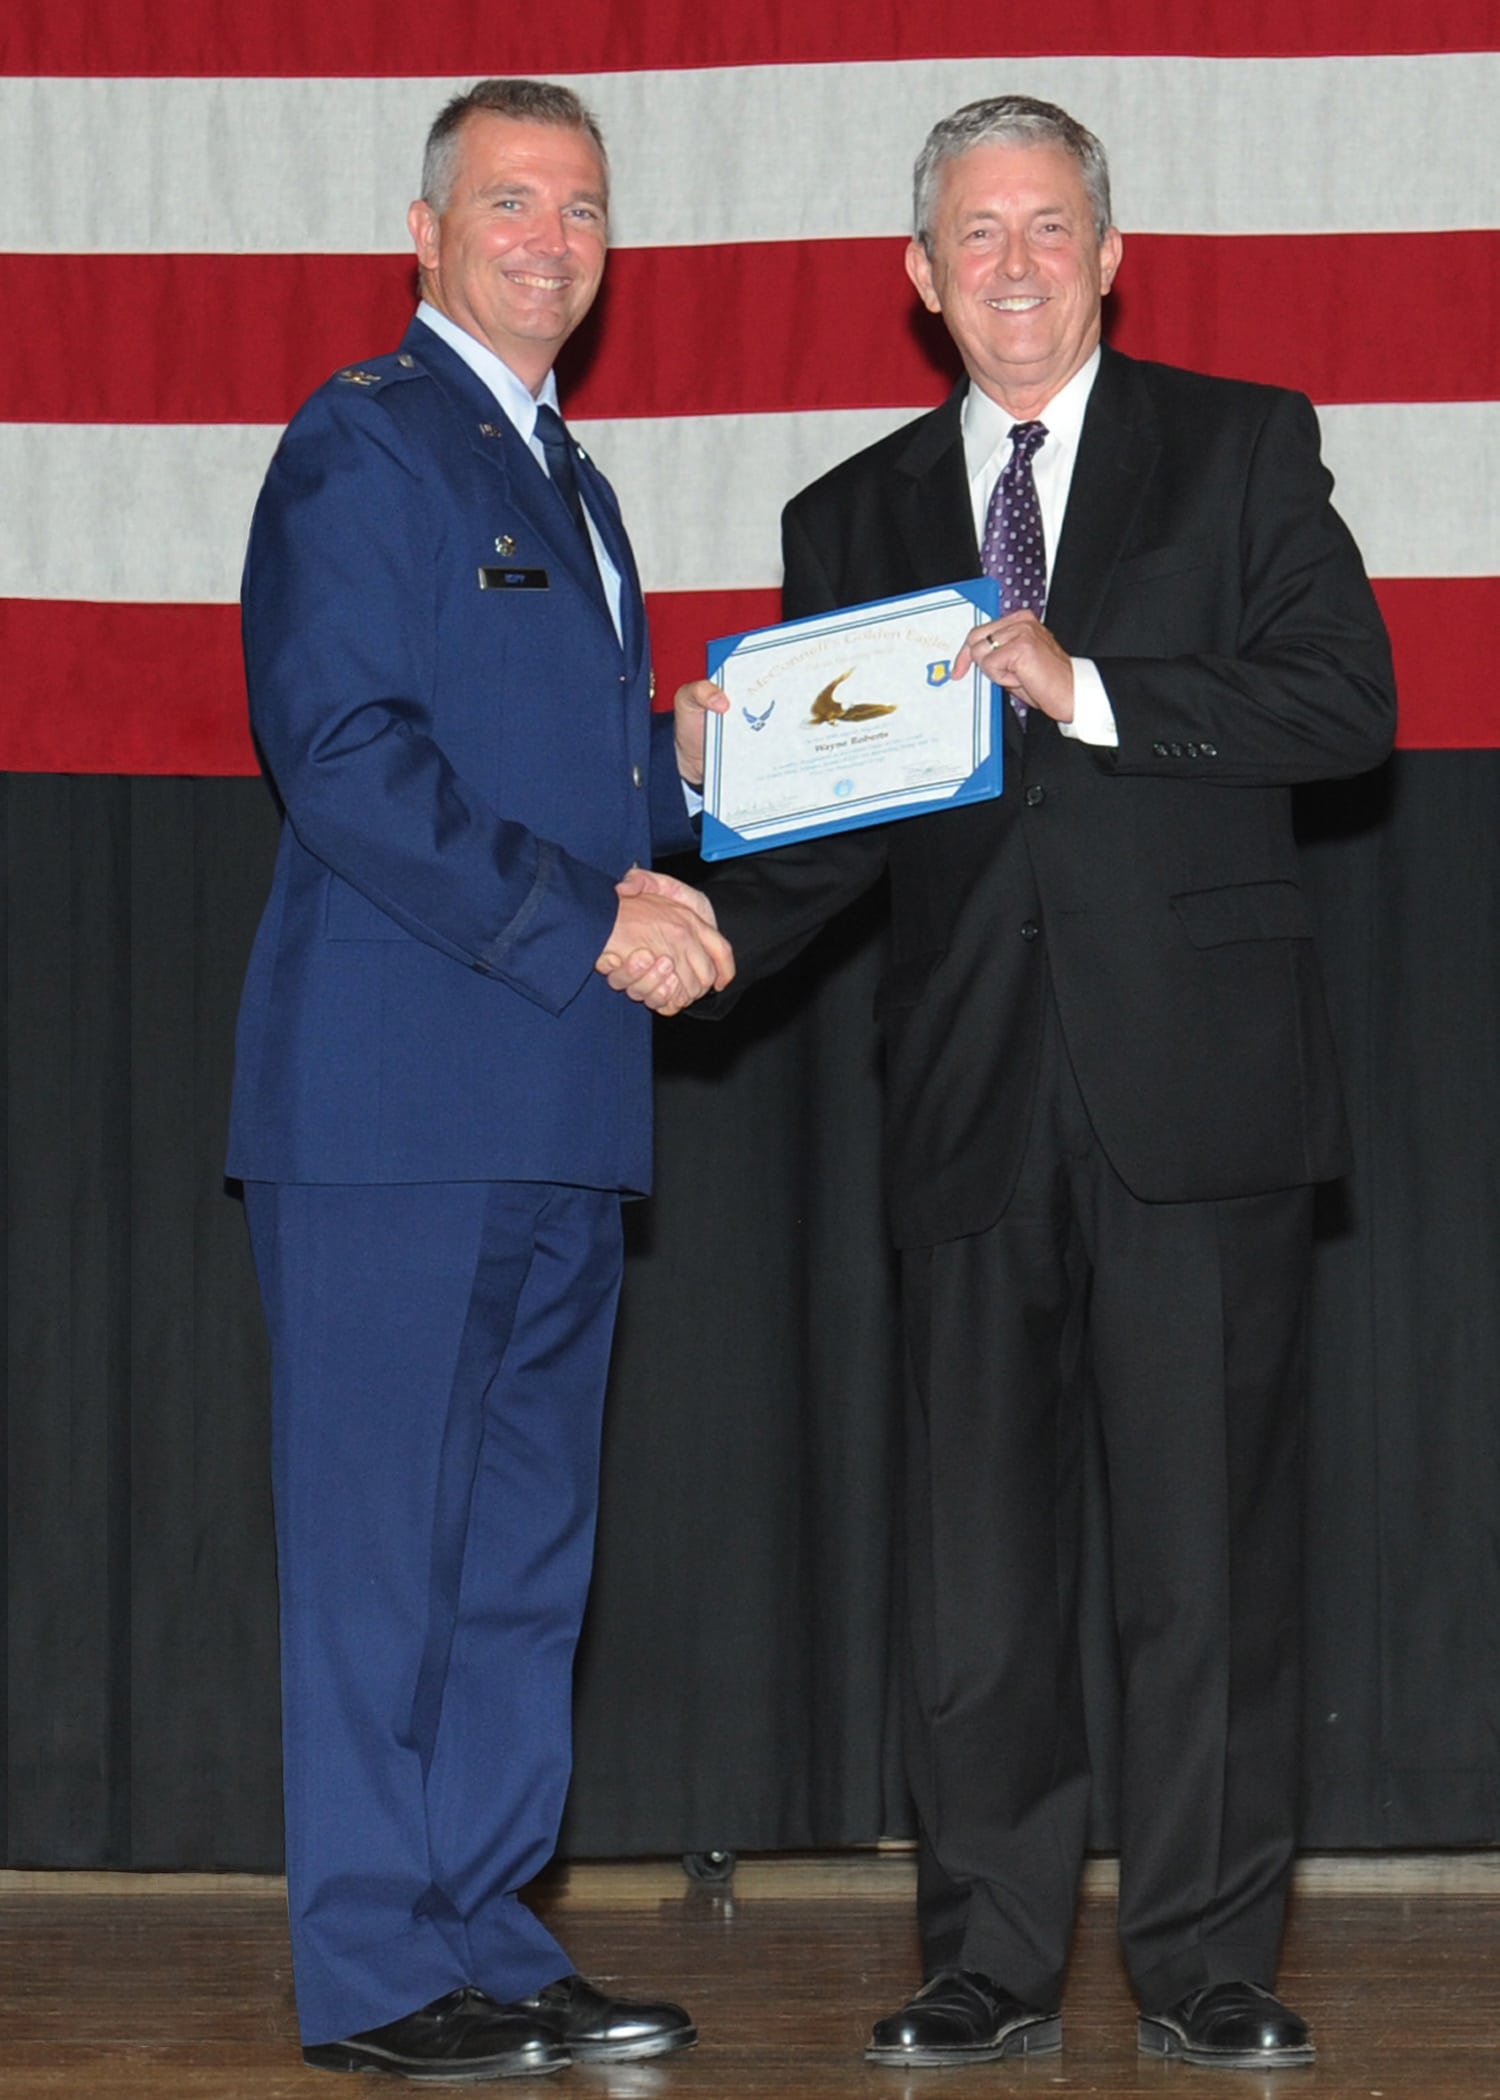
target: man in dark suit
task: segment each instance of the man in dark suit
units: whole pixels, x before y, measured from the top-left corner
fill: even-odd
[[[242,1179],[272,1343],[274,1473],[282,1611],[288,1883],[299,2018],[309,2064],[463,2082],[664,2053],[695,2039],[680,2007],[611,1999],[587,1984],[518,1894],[552,1853],[569,1775],[571,1672],[592,1559],[603,1391],[621,1269],[620,1198],[647,1190],[650,1172],[650,1018],[728,980],[733,964],[701,895],[664,879],[650,895],[617,893],[627,869],[692,840],[667,717],[653,720],[641,589],[612,492],[557,417],[553,358],[594,301],[607,250],[607,164],[596,122],[571,92],[542,82],[486,81],[445,108],[429,136],[422,197],[410,210],[423,302],[399,352],[342,371],[306,403],[281,441],[257,509],[244,578],[244,631],[253,725],[286,815],[272,891],[254,948],[241,1009],[229,1171]],[[634,958],[631,998],[607,987],[604,971]]]
[[[1106,1457],[1123,1693],[1120,1935],[1141,2011],[1140,2047],[1200,2063],[1277,2067],[1311,2060],[1305,2024],[1272,1995],[1293,1841],[1298,1711],[1299,1339],[1315,1185],[1349,1164],[1340,1088],[1292,835],[1290,786],[1372,768],[1391,748],[1395,708],[1386,638],[1354,544],[1332,508],[1312,410],[1301,396],[1134,361],[1101,347],[1101,304],[1122,258],[1098,141],[1053,106],[1010,96],[964,108],[934,130],[918,163],[910,277],[960,347],[968,379],[943,406],[843,464],[797,496],[784,513],[785,614],[798,617],[989,572],[1002,577],[1003,616],[976,627],[962,653],[1010,693],[1001,799],[783,850],[726,870],[709,888],[744,982],[786,961],[839,906],[888,872],[894,953],[878,999],[886,1033],[889,1209],[902,1261],[910,1372],[906,1579],[915,1698],[908,1767],[919,1814],[923,1989],[875,2030],[869,2055],[888,2065],[946,2064],[1053,2050],[1089,1797],[1076,1630],[1082,1402],[1094,1391]]]

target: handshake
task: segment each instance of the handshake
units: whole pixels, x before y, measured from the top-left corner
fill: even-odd
[[[615,926],[595,967],[612,987],[662,1015],[675,1015],[711,990],[724,990],[736,973],[730,944],[718,933],[712,905],[700,891],[671,877],[635,867],[616,887],[620,902]],[[703,780],[705,715],[728,711],[728,697],[706,678],[678,688],[674,701],[675,746],[679,774],[691,787]]]
[[[702,892],[670,876],[636,867],[615,886],[620,901],[615,926],[595,966],[612,987],[661,1015],[675,1015],[711,990],[724,990],[736,972],[729,942],[718,932],[712,906]]]

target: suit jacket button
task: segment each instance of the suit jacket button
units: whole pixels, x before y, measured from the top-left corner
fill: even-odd
[[[631,777],[632,785],[637,789],[642,788],[644,778],[642,769],[639,764],[632,764],[631,771]]]
[[[1022,924],[1019,930],[1022,939],[1029,942],[1034,941],[1038,938],[1040,929],[1036,922],[1028,920]]]
[[[1026,788],[1024,794],[1024,801],[1027,807],[1034,808],[1040,806],[1045,800],[1045,790],[1040,784],[1033,784]]]

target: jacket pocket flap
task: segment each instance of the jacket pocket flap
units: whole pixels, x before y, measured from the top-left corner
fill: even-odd
[[[1267,881],[1178,894],[1170,900],[1192,945],[1203,948],[1243,941],[1283,938],[1311,938],[1313,932],[1303,890],[1291,881]]]

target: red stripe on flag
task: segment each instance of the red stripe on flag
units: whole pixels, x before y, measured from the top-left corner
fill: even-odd
[[[1404,749],[1500,748],[1500,688],[1494,676],[1494,642],[1500,631],[1500,577],[1375,579],[1375,588],[1392,642],[1399,699],[1398,747]]]
[[[20,299],[35,303],[36,330],[18,370],[0,369],[0,421],[118,423],[264,423],[281,426],[305,397],[341,366],[396,345],[411,318],[417,291],[414,259],[400,256],[166,254],[26,255],[6,257],[7,279]]]
[[[8,669],[0,709],[0,770],[24,772],[237,775],[256,770],[246,719],[237,607],[129,605],[0,600],[0,655]],[[1400,746],[1407,749],[1500,748],[1500,695],[1492,675],[1492,638],[1500,629],[1500,578],[1381,580],[1375,586],[1392,633],[1401,697]],[[661,705],[668,704],[676,685],[703,674],[707,641],[766,624],[778,618],[778,592],[755,590],[656,594],[649,605]]]
[[[0,702],[0,771],[53,773],[239,775],[257,770],[248,727],[237,607],[122,604],[0,599],[0,658],[8,668]]]
[[[1105,308],[1112,342],[1130,354],[1234,377],[1296,387],[1322,404],[1488,400],[1500,395],[1500,231],[1464,231],[1438,233],[1295,236],[1127,236],[1122,270]],[[1392,311],[1408,290],[1436,322],[1433,330],[1392,326]]]
[[[1495,0],[1445,0],[1440,8],[1414,8],[1405,0],[1258,0],[1255,6],[1204,7],[1168,0],[1056,0],[1044,10],[1006,10],[988,22],[970,0],[823,0],[814,8],[793,0],[729,6],[721,0],[575,0],[562,17],[545,9],[496,11],[481,0],[335,0],[287,9],[196,0],[109,0],[48,0],[46,5],[12,5],[0,24],[0,73],[34,75],[476,77],[487,72],[532,74],[949,57],[1085,55],[1322,56],[1490,49],[1498,39]]]
[[[766,590],[725,590],[713,592],[662,592],[649,595],[648,602],[653,663],[657,682],[656,704],[659,710],[669,708],[677,686],[706,676],[707,644],[712,640],[731,637],[779,622],[781,615],[781,594],[778,588]]]
[[[12,306],[29,317],[0,366],[0,421],[283,424],[303,398],[341,365],[395,346],[411,314],[416,285],[411,260],[398,256],[16,256],[6,264]],[[921,310],[904,272],[900,238],[838,242],[765,243],[615,252],[598,306],[565,354],[560,379],[573,418],[791,411],[923,404],[937,399],[958,368],[943,326]],[[1134,235],[1109,311],[1111,339],[1134,355],[1298,387],[1322,403],[1500,398],[1500,231],[1419,235],[1227,237]],[[1388,325],[1394,286],[1422,287],[1421,329]]]
[[[1500,577],[1439,579],[1377,579],[1374,586],[1391,636],[1400,704],[1398,746],[1403,749],[1500,748],[1500,688],[1492,676],[1493,637],[1500,632]],[[651,606],[654,655],[658,671],[658,706],[668,705],[675,685],[703,674],[706,640],[775,621],[779,616],[775,592],[728,592],[716,594],[664,593],[654,596]]]
[[[0,771],[57,773],[239,775],[258,770],[249,728],[236,605],[187,606],[0,599],[0,658],[8,669],[0,699]],[[658,668],[658,705],[669,706],[675,686],[704,675],[707,641],[772,623],[780,617],[780,593],[775,589],[659,594],[648,601],[654,658]]]

